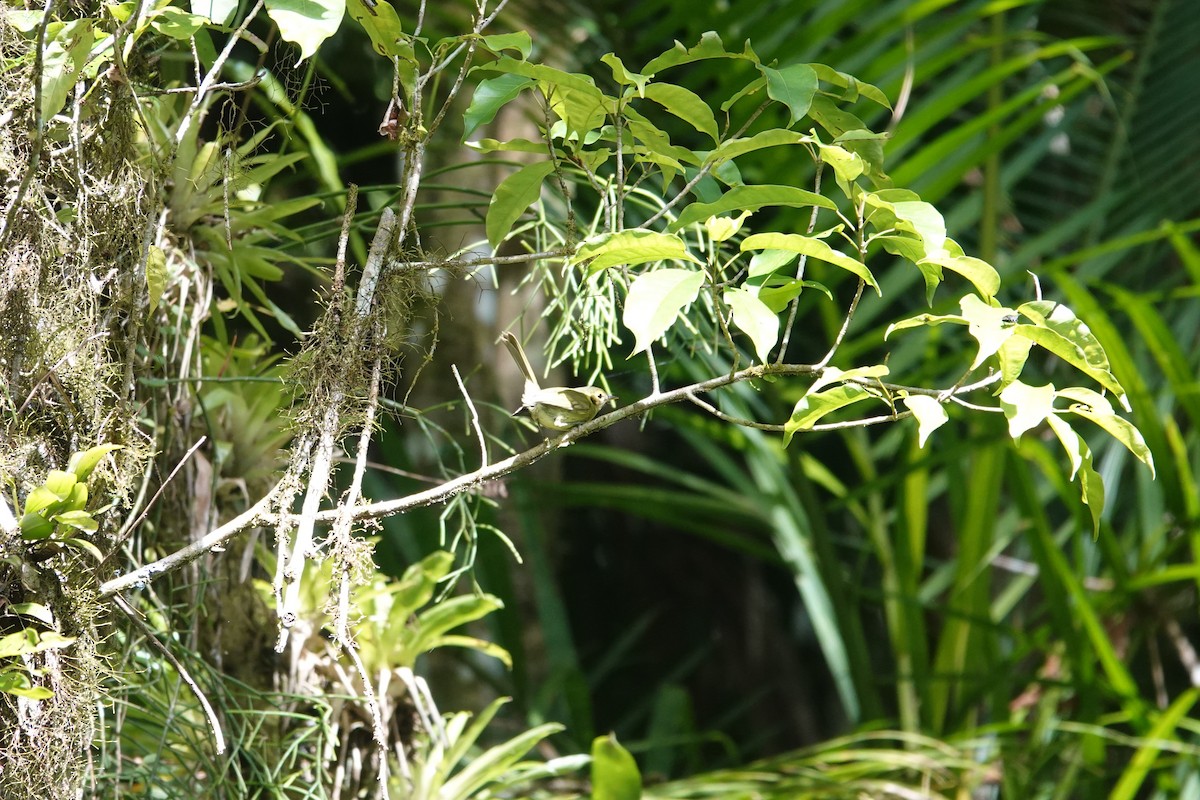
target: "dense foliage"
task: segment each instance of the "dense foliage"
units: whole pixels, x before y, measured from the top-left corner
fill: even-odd
[[[686,10],[675,3],[414,5],[371,0],[172,4],[165,1],[0,9],[0,270],[0,537],[0,704],[3,796],[126,796],[339,797],[1200,797],[1194,607],[1200,506],[1195,423],[1200,141],[1182,134],[1199,113],[1200,21],[1183,0],[1112,3],[1108,19],[1071,0],[1013,3],[736,2]],[[512,329],[546,373],[526,377],[525,401],[566,402],[581,424],[545,430],[510,417],[522,377],[496,340]]]

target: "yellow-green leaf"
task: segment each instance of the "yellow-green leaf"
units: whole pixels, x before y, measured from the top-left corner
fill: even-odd
[[[598,737],[593,741],[592,750],[591,780],[592,784],[592,800],[640,800],[642,793],[642,781],[635,759],[617,740],[614,733],[606,737]]]
[[[572,259],[573,264],[590,260],[587,271],[594,273],[618,265],[630,265],[667,260],[679,260],[700,263],[698,259],[689,252],[684,242],[679,236],[640,229],[634,229],[615,233],[604,234],[588,239],[580,245]]]
[[[757,250],[785,250],[802,254],[835,265],[856,275],[879,292],[879,287],[873,275],[863,263],[836,250],[820,239],[797,234],[763,233],[749,236],[740,244],[743,252]]]

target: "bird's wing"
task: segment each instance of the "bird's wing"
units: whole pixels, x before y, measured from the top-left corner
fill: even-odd
[[[558,387],[551,389],[542,390],[537,398],[538,403],[545,406],[549,406],[575,412],[579,412],[594,408],[594,404],[588,396],[582,392],[569,388]]]

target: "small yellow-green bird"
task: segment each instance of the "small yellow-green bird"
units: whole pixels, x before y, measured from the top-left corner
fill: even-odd
[[[528,409],[531,417],[540,428],[551,431],[562,432],[593,419],[603,406],[617,399],[597,386],[541,388],[521,345],[513,333],[505,332],[501,337],[517,364],[525,380],[521,401],[523,408]]]

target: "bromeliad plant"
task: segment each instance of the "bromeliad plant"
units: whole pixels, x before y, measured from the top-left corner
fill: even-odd
[[[594,376],[611,360],[610,350],[622,338],[616,315],[635,339],[631,355],[646,353],[653,383],[651,395],[623,411],[631,413],[672,400],[688,399],[727,422],[782,432],[785,445],[799,432],[916,418],[922,443],[948,419],[948,406],[1005,414],[1013,439],[1045,422],[1063,445],[1097,527],[1104,488],[1074,420],[1092,421],[1153,469],[1151,454],[1134,426],[1114,411],[1113,400],[1128,411],[1124,390],[1113,374],[1101,343],[1068,307],[1040,296],[1010,306],[1000,302],[1001,276],[991,264],[967,254],[948,234],[942,215],[912,191],[893,187],[882,162],[885,134],[872,131],[852,109],[860,103],[890,108],[882,91],[822,64],[765,64],[748,45],[731,52],[710,32],[691,48],[679,43],[634,72],[612,54],[602,57],[616,90],[604,92],[591,77],[561,71],[507,54],[475,70],[485,75],[465,116],[468,138],[520,95],[532,95],[541,104],[543,141],[478,139],[470,145],[486,153],[549,154],[522,166],[499,185],[488,208],[485,231],[492,248],[525,235],[557,319],[551,345]],[[890,383],[887,358],[839,366],[841,344],[867,289],[882,296],[886,284],[876,274],[889,255],[895,269],[919,269],[929,306],[952,272],[959,314],[922,314],[894,322],[883,335],[946,324],[966,326],[976,353],[947,387],[937,388]],[[785,423],[735,418],[696,396],[736,382],[786,377],[808,378]],[[854,292],[824,355],[810,364],[791,361],[801,295],[816,289],[832,301],[848,277]],[[725,359],[727,373],[675,391],[660,390],[653,346],[663,340],[675,354],[700,346]],[[744,86],[715,109],[692,90],[666,80],[688,64],[716,59],[748,72]],[[748,181],[755,158],[795,158],[800,154],[812,161],[812,188]],[[1032,354],[1060,360],[1053,384],[1029,377]],[[808,229],[802,234],[772,224],[787,207],[805,209]],[[672,123],[704,147],[681,146],[667,131]],[[536,203],[538,215],[523,223],[528,208]],[[795,392],[789,382],[778,382],[780,393]],[[967,400],[986,391],[991,401]],[[823,193],[831,177],[838,191]]]

